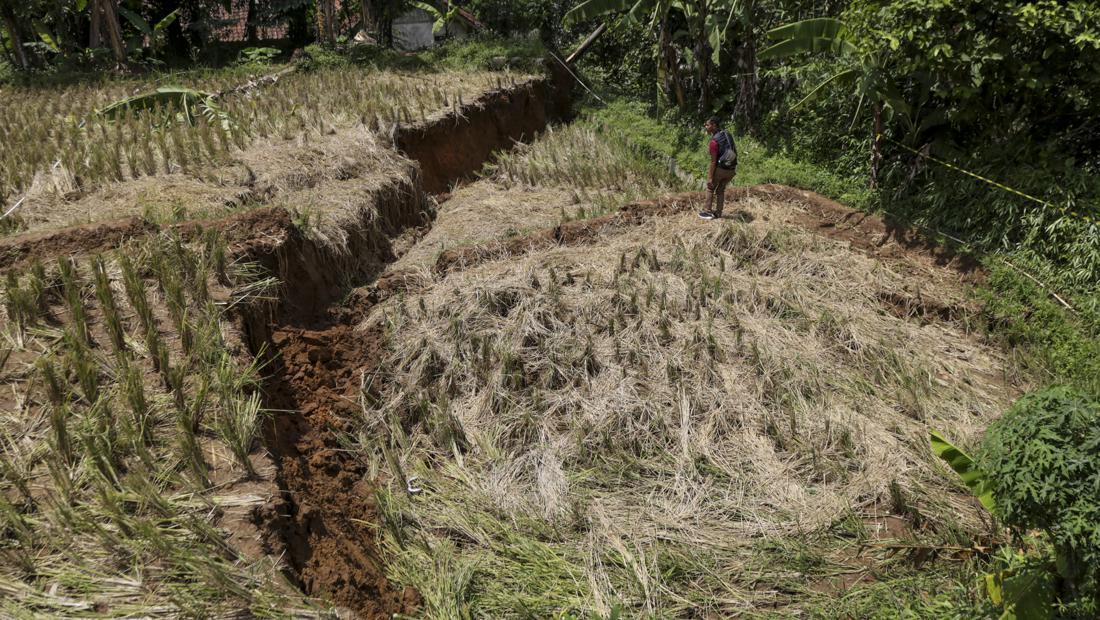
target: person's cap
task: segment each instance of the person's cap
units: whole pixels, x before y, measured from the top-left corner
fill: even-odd
[[[711,123],[717,126],[721,126],[721,120],[716,116],[711,116],[707,121],[707,123]]]

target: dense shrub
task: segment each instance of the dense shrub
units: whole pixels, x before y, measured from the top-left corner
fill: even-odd
[[[1062,600],[1070,617],[1091,617],[1100,612],[1100,404],[1071,388],[1057,387],[1026,395],[986,431],[978,464],[989,477],[999,517],[1020,536],[1034,530],[1043,530],[1055,550],[1057,571],[1063,582]]]

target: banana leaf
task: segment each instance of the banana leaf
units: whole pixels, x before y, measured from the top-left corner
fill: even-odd
[[[820,83],[804,97],[791,108],[792,112],[796,110],[806,103],[816,99],[826,86],[834,82],[843,83],[848,83],[854,80],[859,75],[859,71],[855,69],[847,69],[839,72],[824,80]]]
[[[942,459],[959,475],[963,482],[977,497],[982,505],[991,513],[996,514],[995,501],[988,477],[979,469],[970,456],[952,444],[938,432],[933,430],[930,434],[930,441],[933,452]]]
[[[783,25],[770,30],[766,34],[769,39],[777,41],[788,39],[810,39],[817,38],[836,39],[840,38],[847,39],[848,30],[844,22],[834,18],[813,18]]]
[[[845,25],[838,20],[827,18],[818,18],[793,23],[778,27],[768,32],[767,36],[776,43],[761,52],[757,57],[761,60],[783,58],[803,53],[833,53],[839,55],[854,55],[857,50]]]
[[[649,10],[657,4],[657,0],[586,0],[566,13],[563,19],[563,25],[570,26],[596,18],[619,12],[628,12],[635,15]]]
[[[117,101],[98,111],[100,115],[113,119],[117,119],[124,115],[127,111],[140,112],[158,109],[167,110],[173,107],[183,113],[188,123],[193,124],[195,120],[194,114],[199,109],[213,104],[214,97],[213,93],[208,93],[184,87],[172,86],[158,87],[155,91],[133,96]]]

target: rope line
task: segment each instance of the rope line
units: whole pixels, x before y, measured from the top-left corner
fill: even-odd
[[[936,157],[919,151],[879,132],[877,139],[883,139],[918,156],[929,160],[1003,190],[1031,201],[1044,207],[1057,211],[1063,215],[1071,216],[1093,226],[1100,227],[1100,218],[1072,209],[1065,205],[1060,206],[988,178]]]

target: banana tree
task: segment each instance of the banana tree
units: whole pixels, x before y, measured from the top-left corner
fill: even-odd
[[[686,110],[687,106],[683,77],[679,71],[682,60],[695,69],[698,82],[699,96],[698,105],[700,113],[709,113],[711,104],[710,77],[712,68],[720,65],[721,51],[731,27],[751,4],[751,0],[585,0],[569,11],[564,18],[565,26],[595,19],[615,18],[619,27],[644,26],[658,30],[657,48],[659,80],[670,97],[674,97],[679,107]],[[685,24],[686,29],[677,29],[676,24]]]
[[[167,40],[166,31],[178,18],[180,14],[180,9],[176,9],[152,25],[138,13],[123,6],[119,6],[118,11],[124,17],[135,27],[139,34],[130,39],[130,49],[141,48],[146,40],[152,52],[158,53],[165,47]]]
[[[6,3],[0,3],[0,18],[2,16],[7,36],[7,42],[10,46],[12,55],[18,64],[19,68],[25,70],[31,66],[25,50],[19,24],[11,7]],[[1,39],[0,44],[4,44]]]
[[[911,109],[890,81],[887,53],[877,50],[867,50],[860,47],[855,36],[842,21],[832,18],[815,18],[781,26],[768,32],[767,37],[776,43],[759,54],[759,60],[786,58],[800,55],[819,54],[832,56],[840,61],[841,69],[818,84],[802,99],[792,107],[792,111],[819,97],[831,86],[848,86],[859,99],[851,125],[857,121],[865,103],[871,101],[873,120],[873,135],[871,153],[871,188],[878,187],[878,175],[881,163],[881,137],[884,121],[889,119],[894,113],[909,114]]]
[[[102,37],[106,39],[109,45],[116,64],[121,65],[127,64],[127,55],[123,41],[121,24],[119,20],[118,6],[115,0],[91,0],[89,7],[92,12],[93,26],[98,26]]]
[[[445,33],[449,23],[453,21],[460,7],[456,5],[450,5],[444,2],[444,8],[440,9],[430,2],[415,0],[410,0],[410,5],[426,12],[433,17],[433,34],[437,36]]]

